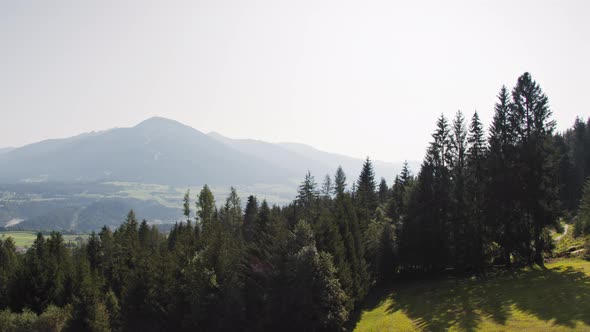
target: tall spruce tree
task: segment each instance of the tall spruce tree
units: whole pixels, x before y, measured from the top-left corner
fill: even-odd
[[[334,193],[335,195],[344,194],[346,187],[346,176],[341,166],[339,166],[335,174],[334,179]]]
[[[555,168],[552,162],[552,136],[555,125],[555,121],[551,119],[552,113],[549,108],[548,99],[538,84],[532,78],[528,72],[518,78],[517,83],[512,92],[512,99],[515,118],[515,126],[519,147],[519,176],[522,184],[519,199],[523,208],[523,215],[525,226],[532,229],[531,236],[534,242],[533,257],[529,257],[529,264],[533,261],[542,266],[544,265],[543,254],[548,244],[543,230],[549,226],[555,226],[557,218],[557,194],[555,181]]]
[[[489,154],[486,164],[486,172],[488,180],[485,190],[487,194],[486,205],[487,226],[494,230],[493,239],[501,246],[503,262],[509,267],[512,262],[511,257],[517,248],[518,229],[520,208],[517,203],[517,197],[518,185],[516,171],[516,149],[517,145],[514,124],[513,106],[507,88],[503,85],[498,95],[494,110],[495,111],[489,135]]]
[[[187,189],[183,199],[183,214],[185,217],[187,221],[187,224],[191,222],[190,217],[191,212],[190,203],[190,189]]]
[[[452,183],[451,200],[451,213],[450,217],[452,226],[452,242],[451,246],[453,259],[455,266],[459,268],[465,268],[469,237],[468,236],[474,234],[468,234],[466,207],[466,198],[465,187],[467,167],[467,131],[464,117],[461,111],[458,111],[453,121],[450,137],[450,157],[449,164]]]
[[[329,174],[326,174],[323,181],[321,191],[321,196],[324,198],[329,199],[333,196],[332,195],[334,189],[334,186],[331,178]]]
[[[241,203],[241,200],[235,188],[231,186],[230,193],[226,200],[226,203],[223,209],[223,220],[232,230],[236,231],[241,229],[243,222],[243,215]]]
[[[244,238],[247,242],[251,242],[254,238],[256,231],[257,224],[259,215],[259,209],[258,202],[255,196],[250,195],[247,200],[246,206],[244,214],[244,219],[243,230]]]
[[[432,171],[432,175],[425,176],[423,184],[429,184],[426,180],[432,176],[432,204],[429,208],[433,210],[429,222],[432,223],[432,241],[429,261],[429,265],[434,268],[440,268],[447,265],[451,259],[450,245],[452,241],[452,225],[450,221],[451,213],[451,198],[450,194],[451,182],[451,175],[450,168],[452,157],[451,136],[451,131],[447,119],[442,114],[437,121],[437,127],[432,136],[433,139],[427,152],[426,159],[426,164],[431,166],[422,169],[425,171]]]
[[[490,242],[489,228],[487,226],[484,219],[485,213],[485,201],[486,197],[485,192],[486,171],[485,164],[487,156],[487,148],[483,126],[476,111],[471,118],[467,140],[468,144],[466,163],[466,180],[465,184],[467,212],[467,225],[466,238],[468,238],[466,252],[466,265],[478,269],[482,269],[486,248]]]
[[[379,189],[378,193],[379,197],[379,203],[381,204],[385,204],[388,202],[389,198],[389,189],[386,181],[385,178],[382,177],[379,185]]]
[[[361,228],[361,232],[363,235],[368,226],[369,220],[374,217],[375,209],[377,208],[379,201],[378,195],[376,191],[376,187],[375,176],[371,160],[367,157],[364,163],[360,174],[356,184],[356,192],[354,196],[357,208],[359,221]]]
[[[213,195],[208,185],[204,185],[198,197],[196,204],[196,219],[204,231],[212,222],[216,213],[215,200]]]
[[[299,185],[298,193],[296,198],[297,206],[302,210],[302,216],[306,221],[310,223],[314,221],[317,201],[319,194],[316,188],[317,184],[313,175],[308,171],[303,182]]]

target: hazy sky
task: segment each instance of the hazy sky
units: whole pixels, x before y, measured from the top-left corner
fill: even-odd
[[[512,87],[519,75],[528,70],[547,93],[560,130],[570,126],[577,115],[590,116],[588,105],[590,69],[590,1],[339,1],[248,1],[244,0],[184,1],[50,1],[0,0],[0,146],[18,146],[48,138],[65,137],[88,131],[130,126],[154,115],[170,117],[205,132],[216,131],[230,137],[307,143],[328,151],[389,161],[421,159],[439,113],[451,116],[459,109],[470,115],[476,108],[488,125],[496,95],[502,84]]]

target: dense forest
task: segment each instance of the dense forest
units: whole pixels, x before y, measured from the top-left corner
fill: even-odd
[[[560,227],[559,220],[574,223],[576,235],[590,234],[590,179],[590,126],[590,120],[577,119],[572,128],[557,134],[546,94],[527,72],[518,79],[512,91],[503,86],[498,93],[494,116],[487,133],[476,112],[468,120],[460,111],[450,120],[440,115],[418,175],[413,175],[406,166],[392,184],[375,179],[372,162],[367,158],[358,179],[350,181],[341,167],[318,183],[309,171],[291,205],[273,206],[250,195],[243,205],[234,188],[223,206],[218,205],[209,187],[204,186],[194,201],[187,190],[182,208],[186,217],[166,233],[137,219],[132,210],[118,229],[103,228],[78,247],[67,248],[60,232],[44,237],[41,233],[27,253],[18,253],[11,238],[0,242],[0,325],[5,330],[73,331],[250,330],[319,331],[343,330],[372,287],[401,277],[441,273],[484,276],[489,269],[501,267],[514,268],[543,264],[553,245],[549,231]]]

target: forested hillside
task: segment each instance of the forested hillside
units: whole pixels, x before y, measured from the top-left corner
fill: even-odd
[[[450,121],[442,114],[435,123],[432,139],[418,174],[414,174],[405,166],[392,184],[376,178],[372,161],[366,158],[359,178],[350,180],[340,166],[333,174],[318,180],[308,171],[292,204],[274,207],[252,195],[242,200],[234,189],[220,208],[207,184],[197,195],[187,191],[183,206],[185,218],[165,234],[129,212],[123,224],[115,229],[105,227],[77,248],[66,248],[62,235],[39,236],[27,253],[19,254],[10,238],[0,243],[0,323],[9,330],[33,330],[54,326],[56,330],[129,331],[224,330],[343,331],[373,286],[390,282],[402,276],[432,275],[442,273],[481,277],[489,270],[503,266],[515,269],[535,265],[543,266],[555,243],[549,231],[560,227],[559,220],[575,221],[577,235],[584,236],[590,228],[590,181],[584,191],[583,182],[590,174],[590,123],[578,118],[571,130],[557,134],[546,94],[527,72],[519,77],[513,89],[500,88],[490,129],[485,130],[477,113],[467,117],[458,111]]]

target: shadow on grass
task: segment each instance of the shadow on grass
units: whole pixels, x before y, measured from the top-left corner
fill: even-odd
[[[396,285],[393,292],[388,293],[393,301],[387,310],[391,313],[401,310],[416,323],[418,328],[428,331],[440,331],[455,326],[464,331],[475,331],[484,317],[492,320],[496,323],[505,325],[510,316],[512,306],[543,321],[554,320],[553,324],[574,328],[577,320],[590,325],[590,277],[576,269],[566,266],[546,270],[536,269],[513,273],[506,273],[489,280],[461,279],[447,279],[443,281],[418,281]],[[369,308],[377,306],[378,300],[368,304]]]

